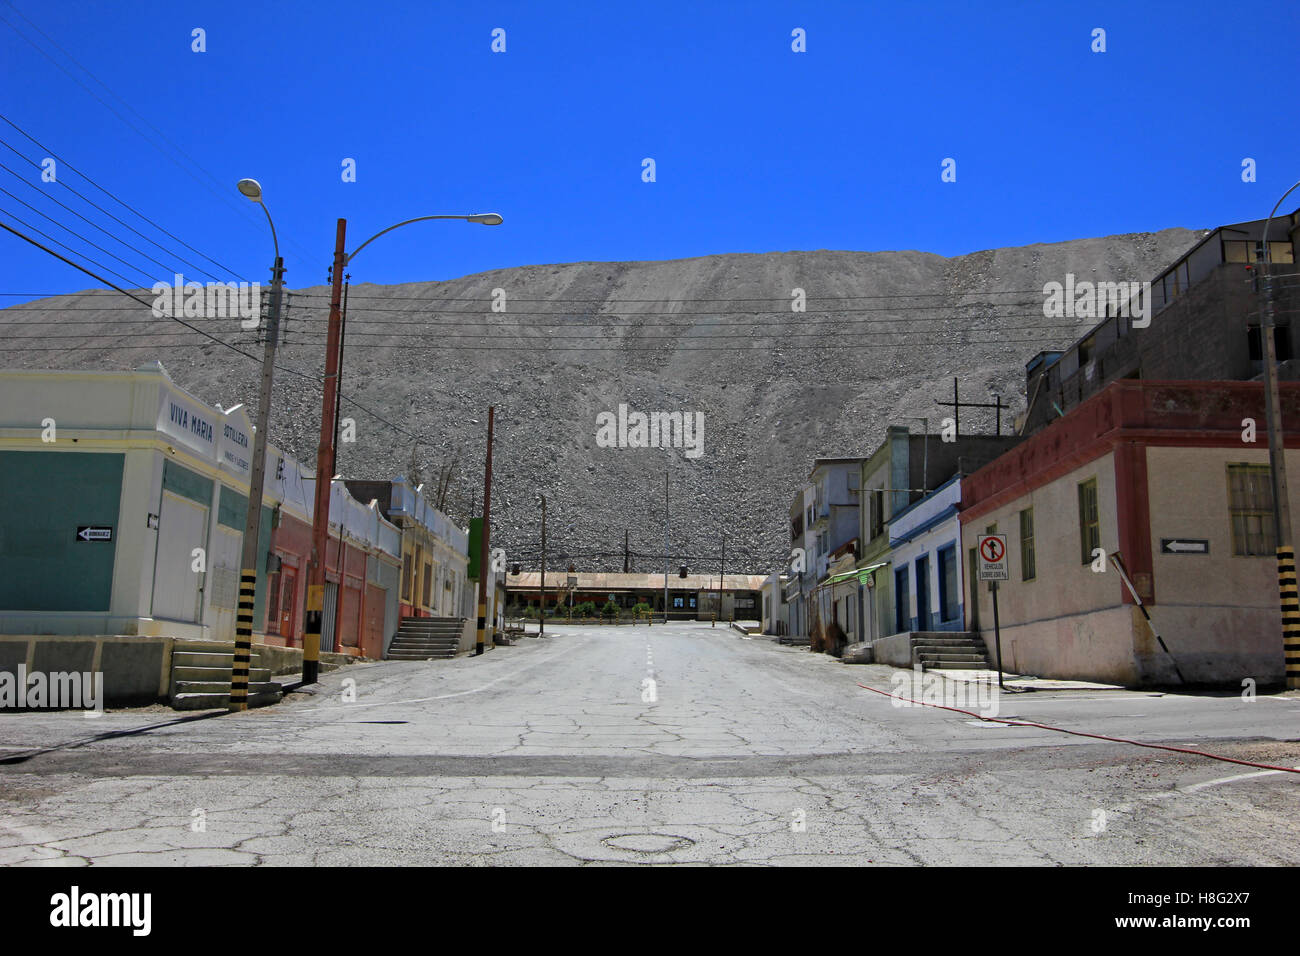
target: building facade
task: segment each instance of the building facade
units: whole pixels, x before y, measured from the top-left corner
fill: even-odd
[[[1008,533],[1010,579],[998,589],[1002,649],[1006,669],[1022,673],[1110,682],[1132,686],[1187,683],[1276,683],[1283,678],[1283,659],[1273,524],[1273,504],[1261,384],[1249,382],[1162,382],[1123,380],[1112,383],[1068,414],[962,482],[961,545],[972,558],[979,533]],[[1281,383],[1288,468],[1300,467],[1300,384]],[[989,647],[993,645],[991,600],[986,588],[968,588],[968,629],[980,631]],[[1164,654],[1118,573],[1116,558],[1126,570],[1171,654]],[[1300,496],[1293,486],[1290,504],[1300,508]],[[1260,424],[1258,433],[1242,424],[1250,420]]]
[[[0,634],[134,635],[232,641],[251,468],[252,428],[244,407],[210,407],[178,387],[156,361],[131,372],[0,371],[0,499],[9,504],[0,514]],[[397,627],[403,531],[373,504],[356,501],[339,480],[331,490],[322,649],[378,658]],[[254,638],[269,645],[302,646],[315,481],[298,462],[268,444],[258,548],[254,614]],[[446,548],[456,551],[462,540],[440,526]]]

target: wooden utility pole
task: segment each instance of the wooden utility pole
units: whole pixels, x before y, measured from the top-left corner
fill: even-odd
[[[476,656],[484,654],[485,649],[486,610],[487,602],[487,582],[490,565],[490,514],[494,413],[494,407],[489,406],[487,446],[485,473],[484,503],[480,542],[479,579],[476,633]]]
[[[995,408],[995,434],[1000,436],[1001,410],[1010,410],[1011,406],[1001,402],[999,395],[994,395],[995,403],[986,403],[962,402],[959,397],[958,379],[954,378],[952,402],[935,401],[940,407],[954,407],[954,434],[960,436],[960,411],[961,407],[972,408]]]
[[[335,460],[335,429],[338,395],[342,311],[341,307],[343,274],[347,259],[345,248],[346,219],[339,218],[337,222],[334,262],[331,275],[332,286],[327,334],[321,426],[317,454],[311,554],[309,566],[303,649],[303,684],[315,684],[318,679],[326,571],[325,565],[330,503]]]
[[[669,594],[669,502],[669,476],[666,471],[665,476],[665,561],[663,607],[663,621],[666,626],[668,622]]]
[[[1298,591],[1285,454],[1284,430],[1276,368],[1275,324],[1272,279],[1270,273],[1271,252],[1268,233],[1274,215],[1288,195],[1300,187],[1299,181],[1289,189],[1275,205],[1264,227],[1258,254],[1258,289],[1260,296],[1261,337],[1264,350],[1265,407],[1269,445],[1269,457],[1274,503],[1275,535],[1286,686],[1289,690],[1300,689],[1300,595]]]
[[[540,598],[539,637],[544,637],[546,581],[546,500],[544,495],[541,495],[541,563]]]

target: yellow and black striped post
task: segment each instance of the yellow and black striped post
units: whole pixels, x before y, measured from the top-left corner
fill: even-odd
[[[1277,549],[1279,591],[1282,616],[1284,661],[1287,688],[1291,690],[1300,689],[1300,594],[1297,590],[1297,582],[1294,547],[1282,546]]]
[[[307,604],[304,622],[303,657],[303,681],[307,684],[317,683],[319,673],[319,661],[322,631],[324,587],[320,585],[309,585],[307,591]]]
[[[239,597],[236,624],[236,638],[233,656],[229,705],[230,713],[247,710],[248,687],[251,657],[252,629],[255,597],[256,575],[255,570],[243,569],[241,573]]]
[[[486,607],[481,588],[477,609],[476,636],[476,647],[475,651],[476,655],[484,654],[485,643]],[[480,568],[480,574],[484,573],[482,568]]]

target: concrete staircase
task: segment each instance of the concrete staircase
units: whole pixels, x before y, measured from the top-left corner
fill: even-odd
[[[170,695],[171,705],[175,710],[197,710],[228,707],[234,652],[233,642],[177,641],[173,646]],[[259,655],[254,651],[249,671],[248,706],[253,707],[277,703],[282,697],[282,686],[271,678],[270,670],[259,666]]]
[[[913,632],[911,638],[913,662],[921,665],[923,669],[962,669],[967,670],[988,669],[989,664],[986,646],[978,634],[971,632]]]
[[[403,617],[385,656],[389,660],[421,660],[454,658],[457,654],[465,619],[444,617]]]

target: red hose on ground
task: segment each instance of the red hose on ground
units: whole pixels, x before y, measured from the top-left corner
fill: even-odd
[[[955,712],[989,722],[1018,726],[1030,727],[1068,734],[1152,749],[1157,749],[1209,758],[1214,760],[1267,770],[1291,773],[1300,773],[1300,768],[1290,768],[1241,760],[1194,749],[1142,742],[1134,740],[1070,730],[1030,721],[986,717],[974,712],[939,704],[915,700],[858,683],[859,687],[890,698],[907,701],[912,704],[937,708]]]

